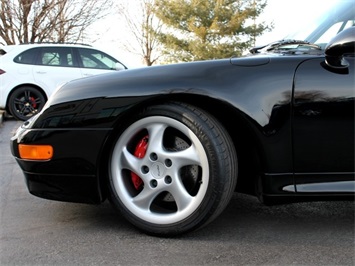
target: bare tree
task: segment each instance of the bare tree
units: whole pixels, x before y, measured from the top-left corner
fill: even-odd
[[[76,42],[84,38],[85,30],[90,25],[110,12],[109,8],[112,6],[112,0],[1,0],[0,13],[0,42],[3,44],[9,44],[52,41],[53,42]]]
[[[123,22],[126,26],[128,32],[126,42],[123,46],[127,51],[141,56],[145,65],[150,66],[157,62],[160,56],[160,48],[156,32],[160,32],[163,23],[155,17],[154,12],[155,5],[154,4],[155,0],[142,0],[137,3],[137,1],[127,0],[120,3],[119,6],[119,14],[123,16],[124,21]]]

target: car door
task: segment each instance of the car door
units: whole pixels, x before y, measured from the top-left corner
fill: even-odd
[[[349,62],[348,73],[336,73],[324,67],[324,58],[313,59],[304,61],[298,68],[295,74],[294,89],[293,131],[294,165],[296,191],[301,192],[348,192],[354,190],[354,110],[355,87],[354,85],[355,61],[354,57],[349,56],[344,58]]]
[[[77,48],[78,56],[80,63],[82,75],[84,77],[100,74],[111,72],[118,70],[125,69],[125,66],[120,63],[119,61],[103,52],[95,49],[89,48]]]
[[[52,47],[41,47],[37,57],[36,64],[33,69],[33,75],[36,82],[43,88],[47,90],[52,91],[60,85],[71,80],[80,78],[82,77],[80,69],[78,64],[73,54],[72,48],[66,47],[50,46]]]

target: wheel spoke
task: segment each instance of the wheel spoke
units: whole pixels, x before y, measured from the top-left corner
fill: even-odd
[[[24,100],[23,102],[22,98],[15,98],[14,100],[14,104],[19,105],[24,105]]]
[[[36,98],[36,100],[35,98],[33,102],[32,100],[32,104],[38,104],[42,103],[42,102],[40,98]]]
[[[122,152],[122,154],[120,162],[120,167],[124,168],[122,169],[127,169],[137,174],[140,173],[141,163],[141,159],[140,159],[131,154],[125,147]]]
[[[172,194],[175,200],[176,204],[178,208],[178,212],[182,211],[187,208],[189,204],[193,201],[194,197],[191,196],[186,190],[180,179],[180,178],[177,177],[173,183],[171,185],[168,191],[169,192]]]
[[[31,113],[35,113],[36,111],[36,109],[31,105],[29,106],[27,107],[29,108],[27,108],[30,114]]]
[[[154,152],[163,152],[163,140],[164,132],[167,126],[164,124],[152,124],[147,128],[149,137],[149,143],[147,153],[149,154],[151,150],[154,150]]]
[[[148,186],[145,186],[144,188],[136,197],[132,198],[132,202],[133,204],[141,209],[148,211],[149,210],[151,205],[154,200],[159,194],[161,191],[157,189],[152,189]]]
[[[23,93],[25,94],[25,101],[29,101],[30,99],[30,94],[31,92],[27,90]]]
[[[201,165],[201,160],[200,151],[197,150],[194,145],[191,145],[190,147],[184,150],[169,153],[169,157],[174,161],[174,167],[178,168],[178,169],[184,166],[191,165]]]
[[[20,106],[22,107],[20,111],[19,109],[19,113],[23,115],[27,112],[25,112],[27,109],[25,105]],[[18,107],[20,107],[19,105]]]

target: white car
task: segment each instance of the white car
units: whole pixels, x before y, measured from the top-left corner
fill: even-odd
[[[0,47],[0,109],[4,109],[17,119],[22,120],[26,120],[41,110],[48,98],[54,91],[59,86],[71,80],[113,71],[127,69],[127,67],[116,59],[109,55],[88,45],[76,44],[62,44],[43,43],[41,44],[25,44],[4,46]]]

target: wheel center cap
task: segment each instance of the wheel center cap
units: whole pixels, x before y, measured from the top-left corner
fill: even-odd
[[[153,164],[151,168],[151,172],[154,177],[158,179],[159,179],[165,176],[166,169],[162,163],[158,162],[157,162]]]

